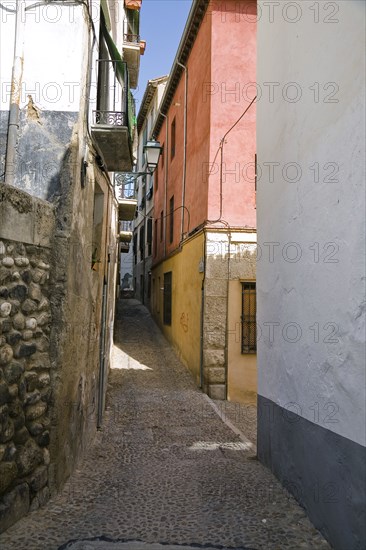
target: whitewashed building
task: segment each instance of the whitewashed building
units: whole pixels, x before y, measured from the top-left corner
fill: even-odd
[[[338,550],[365,548],[365,401],[365,188],[365,2],[356,0],[344,2],[301,2],[277,3],[259,2],[258,35],[258,72],[257,132],[258,176],[257,203],[259,255],[257,265],[258,320],[258,456],[282,481],[305,508],[312,521]]]
[[[157,172],[152,175],[143,175],[136,178],[136,193],[138,205],[137,214],[134,223],[133,268],[135,295],[142,303],[150,307],[151,289],[151,278],[153,235],[154,204],[153,197],[157,182]],[[159,106],[168,80],[168,76],[163,76],[148,81],[138,114],[137,120],[138,142],[136,171],[145,173],[147,169],[144,151],[144,146],[151,137],[151,133],[159,110]]]

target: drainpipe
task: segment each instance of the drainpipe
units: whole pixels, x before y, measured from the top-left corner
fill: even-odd
[[[11,92],[7,144],[6,153],[5,176],[5,184],[14,186],[15,174],[15,167],[16,149],[18,137],[19,123],[21,88],[23,69],[24,35],[25,19],[25,2],[16,2],[14,56],[12,71]]]
[[[105,406],[106,388],[106,381],[108,377],[108,372],[109,362],[106,363],[106,350],[107,332],[109,328],[107,324],[107,320],[109,296],[108,294],[110,281],[110,259],[109,250],[110,234],[109,230],[110,226],[110,208],[112,207],[110,199],[109,188],[108,189],[106,200],[106,215],[105,238],[103,259],[104,265],[103,276],[102,299],[101,324],[100,337],[99,343],[100,347],[99,352],[99,379],[98,398],[97,421],[97,428],[100,429],[102,424]]]
[[[183,241],[184,233],[184,217],[185,209],[184,211],[185,201],[186,174],[186,161],[187,139],[187,110],[188,88],[188,68],[177,60],[177,65],[183,68],[185,72],[185,83],[184,106],[184,135],[183,146],[184,144],[183,153],[183,164],[182,187],[182,206],[181,229],[181,241]]]
[[[227,275],[227,285],[226,308],[226,314],[225,345],[224,355],[225,365],[225,393],[226,391],[225,399],[227,399],[228,393],[228,362],[229,330],[229,292],[230,288],[231,268],[231,242],[232,236],[229,228],[228,235],[228,252]]]
[[[165,147],[165,164],[164,187],[164,228],[163,232],[164,244],[164,259],[166,256],[166,224],[167,216],[166,212],[167,206],[167,190],[168,168],[168,156],[169,152],[168,143],[168,116],[159,111],[160,114],[165,118],[166,128],[166,135],[164,147]]]
[[[143,255],[143,286],[141,296],[142,294],[142,302],[144,306],[145,304],[145,298],[146,276],[146,253],[147,231],[147,218],[146,220],[147,212],[147,206],[146,202],[147,202],[146,196],[147,184],[147,178],[148,177],[144,176],[142,177],[145,178],[145,186],[144,207],[143,216],[144,216],[143,220],[144,232]],[[149,185],[150,183],[151,175],[150,177],[149,175]]]

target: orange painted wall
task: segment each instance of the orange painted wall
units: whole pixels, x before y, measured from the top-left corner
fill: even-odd
[[[211,66],[211,21],[205,17],[187,63],[188,71],[187,145],[186,184],[185,206],[189,209],[189,217],[186,211],[184,217],[184,232],[190,232],[207,218],[208,190],[208,182],[204,183],[202,179],[202,165],[209,160],[210,120],[210,101],[202,103],[202,91],[204,84],[210,80]],[[164,209],[164,191],[165,163],[168,163],[167,192],[167,211],[165,215],[169,214],[169,201],[173,194],[175,208],[182,206],[182,180],[183,174],[185,77],[183,73],[167,114],[168,118],[164,123],[157,138],[164,146],[164,166],[161,158],[158,167],[158,189],[155,194],[154,207],[155,217],[160,216],[160,212]],[[169,242],[169,217],[167,217],[167,235],[166,254],[170,253],[178,246],[181,239],[182,208],[174,212],[174,238],[172,243]],[[164,256],[164,247],[160,240],[160,218],[158,224],[157,253],[153,258],[154,264]],[[175,117],[176,123],[176,141],[175,156],[171,159],[171,125]],[[168,122],[168,147],[166,147],[166,126]]]
[[[221,139],[249,104],[254,88],[245,85],[256,80],[256,0],[227,0],[223,2],[211,2],[202,23],[188,60],[187,163],[185,203],[190,215],[185,214],[184,232],[190,232],[207,220],[217,220],[220,210],[220,186],[219,169],[220,155],[216,160],[216,164],[212,166]],[[223,207],[222,218],[234,227],[256,227],[254,176],[255,132],[255,103],[244,118],[228,136],[224,151],[223,180]],[[157,172],[158,185],[154,197],[154,216],[158,218],[155,254],[153,260],[154,265],[164,257],[164,240],[160,242],[160,213],[164,210],[164,216],[169,215],[169,201],[173,194],[175,209],[182,205],[183,144],[184,133],[184,101],[185,79],[183,72],[169,109],[157,139],[164,145],[164,163],[160,160]],[[182,209],[174,212],[174,241],[169,243],[169,217],[166,218],[166,255],[178,247],[181,237],[181,223]],[[171,125],[174,117],[176,121],[176,144],[175,157],[171,159]],[[167,182],[166,212],[164,206],[164,185],[166,164],[168,169]],[[166,124],[168,124],[168,147],[166,137]],[[236,170],[236,174],[228,174],[229,170]],[[235,90],[235,94],[226,93],[231,89]],[[211,165],[212,175],[207,176]]]
[[[251,99],[256,96],[255,87],[248,84],[256,82],[256,2],[252,0],[226,0],[224,3],[212,3],[212,62],[211,79],[212,83],[211,112],[210,161],[213,164],[221,139],[250,104]],[[222,189],[223,197],[223,207],[222,218],[232,226],[256,227],[254,164],[256,148],[255,102],[243,118],[227,137],[224,147]],[[214,220],[219,217],[220,207],[220,178],[219,174],[220,154],[213,167],[213,172],[209,179],[209,191],[208,218]]]

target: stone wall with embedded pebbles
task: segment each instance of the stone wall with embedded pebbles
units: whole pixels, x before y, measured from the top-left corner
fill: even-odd
[[[5,529],[30,510],[36,509],[49,498],[48,479],[50,425],[49,408],[52,397],[50,382],[49,336],[51,317],[50,303],[48,298],[49,260],[50,251],[47,247],[36,246],[8,240],[0,240],[0,531]]]

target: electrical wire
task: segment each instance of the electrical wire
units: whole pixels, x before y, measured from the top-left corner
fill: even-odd
[[[16,13],[17,11],[17,9],[12,9],[5,7],[0,1],[0,9],[1,9],[6,12],[11,13]]]
[[[185,206],[178,206],[177,208],[165,215],[157,217],[146,215],[145,215],[140,212],[139,211],[139,216],[140,216],[145,219],[158,220],[167,218],[171,216],[171,214],[183,208],[187,213],[188,217],[188,231],[186,232],[189,232],[190,218],[190,214],[189,209]]]
[[[257,94],[252,100],[248,106],[236,121],[224,135],[220,141],[220,143],[214,158],[213,165],[214,165],[217,157],[220,151],[220,214],[218,219],[214,220],[206,220],[205,224],[220,223],[218,222],[224,223],[225,226],[229,228],[231,226],[224,220],[222,220],[223,195],[222,193],[223,159],[223,155],[225,140],[228,135],[237,125],[242,119],[250,108],[257,98]]]

